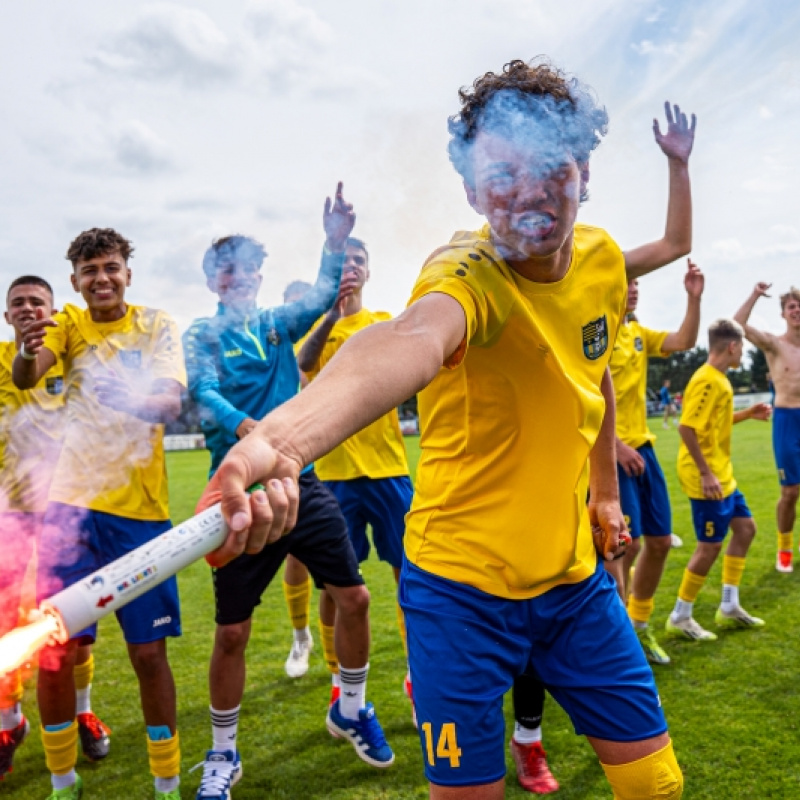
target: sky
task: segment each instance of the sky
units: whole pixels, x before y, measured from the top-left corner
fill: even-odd
[[[800,282],[800,200],[793,184],[800,174],[800,5],[790,0],[568,0],[406,0],[401,4],[367,0],[206,0],[164,3],[32,0],[3,4],[0,14],[0,86],[5,122],[0,128],[3,168],[0,190],[0,285],[32,272],[53,283],[57,304],[82,301],[70,288],[66,247],[77,234],[90,227],[115,227],[135,244],[129,302],[166,309],[184,330],[193,317],[214,314],[215,300],[202,279],[201,255],[214,238],[237,232],[257,237],[268,250],[260,304],[279,304],[283,288],[293,279],[314,280],[324,237],[321,220],[324,200],[341,180],[358,217],[354,233],[369,246],[372,277],[365,290],[365,306],[400,313],[426,256],[459,229],[475,229],[483,222],[467,204],[460,181],[447,159],[447,118],[458,111],[457,89],[512,59],[545,55],[592,87],[610,114],[610,133],[592,157],[588,199],[578,219],[606,228],[625,250],[662,235],[667,195],[667,162],[652,139],[652,117],[663,119],[665,99],[698,116],[697,136],[690,164],[694,199],[694,259],[707,275],[702,324],[733,314],[759,279],[774,283],[775,295],[757,306],[751,322],[767,330],[782,331],[777,294]],[[639,319],[650,328],[677,329],[685,307],[682,265],[676,263],[641,281]]]

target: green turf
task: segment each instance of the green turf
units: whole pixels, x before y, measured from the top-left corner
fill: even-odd
[[[656,676],[686,781],[685,798],[708,799],[800,798],[798,700],[793,690],[800,649],[795,633],[800,622],[800,577],[775,573],[774,503],[777,495],[767,424],[746,421],[734,431],[735,472],[762,531],[753,545],[742,585],[742,604],[768,622],[764,630],[721,635],[718,643],[667,643],[674,664],[657,670]],[[365,575],[372,594],[373,641],[368,692],[396,754],[396,764],[384,773],[359,762],[349,746],[330,738],[323,727],[330,682],[317,647],[308,676],[292,682],[282,670],[291,637],[280,584],[270,587],[256,615],[248,662],[248,681],[240,728],[240,743],[245,769],[243,781],[233,790],[235,800],[288,799],[401,799],[427,797],[419,745],[402,691],[404,660],[397,632],[390,570],[372,559],[365,564]],[[84,797],[117,800],[152,797],[136,686],[114,619],[104,620],[97,648],[94,707],[113,729],[112,754],[97,766],[79,759],[78,768],[85,781]],[[208,568],[198,563],[180,575],[185,635],[169,645],[178,687],[184,799],[193,798],[200,776],[187,770],[201,759],[210,742],[206,677],[213,632],[213,602]],[[610,798],[601,770],[585,740],[575,737],[563,712],[549,698],[545,715],[545,744],[564,799]],[[688,502],[679,492],[675,478],[676,430],[662,431],[656,419],[658,453],[670,485],[676,529],[687,545],[672,553],[656,602],[654,624],[659,632],[670,608],[693,543]],[[49,785],[38,735],[34,734],[18,752],[13,774],[0,784],[0,797],[37,800],[48,797]],[[169,454],[173,517],[177,521],[190,515],[207,469],[207,456],[201,452]],[[711,628],[720,590],[719,564],[697,600],[696,618]],[[25,711],[37,725],[32,681],[27,682]],[[529,797],[516,786],[510,764],[507,797]],[[418,440],[407,439],[412,462],[416,464]]]

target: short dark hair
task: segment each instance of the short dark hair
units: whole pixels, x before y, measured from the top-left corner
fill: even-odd
[[[24,275],[13,280],[9,286],[7,292],[7,298],[12,290],[18,286],[29,285],[39,286],[46,289],[50,294],[52,299],[54,297],[54,293],[50,284],[44,279],[38,276],[30,275]]]
[[[126,263],[132,257],[134,249],[130,241],[111,228],[92,228],[78,235],[69,246],[66,256],[75,268],[78,261],[88,260],[118,251]]]
[[[202,265],[204,271],[207,276],[213,277],[220,265],[234,261],[255,262],[260,267],[264,259],[268,255],[261,243],[251,237],[235,234],[214,240],[204,255]]]
[[[542,56],[528,63],[519,59],[506,63],[500,74],[489,72],[476,79],[471,87],[463,87],[458,91],[462,110],[447,121],[450,138],[448,150],[451,162],[468,185],[475,186],[470,151],[479,130],[495,131],[508,138],[524,138],[536,143],[545,156],[557,157],[566,150],[580,163],[585,163],[608,130],[608,115],[604,107],[600,106],[590,89],[575,78],[568,76]]]
[[[369,255],[366,244],[363,240],[356,237],[349,236],[351,237],[347,237],[345,244],[362,250],[365,254],[367,258],[367,261],[369,261]]]
[[[723,318],[717,320],[711,324],[708,331],[709,339],[709,350],[719,350],[728,345],[729,343],[743,341],[744,337],[744,330],[740,324],[734,320]]]

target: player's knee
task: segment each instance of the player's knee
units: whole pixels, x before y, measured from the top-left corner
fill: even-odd
[[[39,658],[39,672],[42,677],[46,677],[50,674],[59,673],[64,670],[74,666],[76,648],[73,642],[69,642],[65,645],[55,645],[49,646],[40,651]]]
[[[666,559],[671,549],[671,536],[649,536],[646,540],[646,547],[648,554],[660,560]]]
[[[795,505],[800,497],[800,485],[793,485],[789,486],[781,486],[781,499],[785,502]]]
[[[683,792],[683,776],[674,754],[671,742],[665,747],[638,760],[620,765],[602,765],[613,791],[615,800],[679,800]]]
[[[369,593],[365,585],[342,588],[336,595],[335,600],[338,613],[348,617],[362,617],[368,614],[370,599]]]
[[[243,653],[247,646],[249,640],[250,630],[250,626],[249,622],[226,625],[218,625],[216,630],[215,639],[215,649],[227,656],[236,655]]]
[[[630,544],[626,548],[626,554],[628,559],[632,560],[640,553],[642,545],[640,536],[631,540]]]
[[[141,678],[147,678],[157,675],[167,664],[166,652],[163,640],[154,642],[134,645],[129,645],[129,657],[135,672]]]

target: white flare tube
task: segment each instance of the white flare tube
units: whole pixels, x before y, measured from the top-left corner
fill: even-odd
[[[42,602],[39,610],[57,618],[60,625],[55,637],[59,643],[63,643],[80,631],[140,596],[222,545],[226,538],[228,530],[221,511],[221,507],[218,503],[100,569]]]

